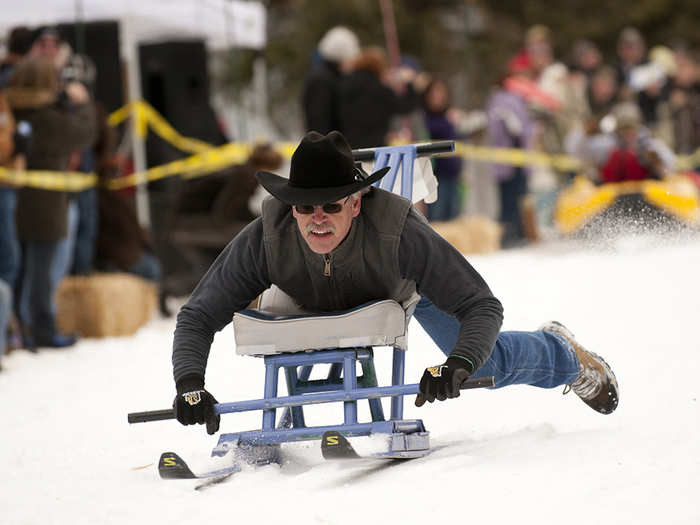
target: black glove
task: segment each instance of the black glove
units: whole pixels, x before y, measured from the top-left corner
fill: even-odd
[[[218,402],[208,391],[204,390],[204,380],[199,376],[187,376],[176,382],[177,394],[173,402],[173,407],[176,418],[183,425],[206,424],[207,433],[211,435],[218,431],[220,422],[220,415],[215,412],[214,405]]]
[[[426,400],[431,403],[436,399],[443,401],[448,398],[455,398],[460,396],[460,387],[463,381],[467,379],[473,371],[473,367],[470,361],[459,357],[449,357],[444,364],[432,367],[426,368],[421,379],[419,387],[419,393],[416,398],[415,405],[419,407],[423,405]]]

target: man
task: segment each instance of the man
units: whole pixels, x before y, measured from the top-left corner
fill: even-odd
[[[206,423],[210,435],[218,430],[220,417],[214,413],[215,398],[204,389],[205,366],[214,333],[228,324],[235,312],[243,309],[273,283],[309,311],[342,311],[373,300],[390,298],[402,303],[417,291],[423,296],[414,315],[448,358],[444,364],[425,369],[415,405],[459,396],[459,386],[467,377],[495,376],[496,388],[512,384],[528,384],[547,388],[568,384],[591,408],[606,414],[616,409],[618,398],[616,379],[606,362],[582,348],[562,325],[552,322],[539,332],[498,332],[502,322],[502,307],[479,275],[451,245],[437,235],[407,199],[369,186],[385,175],[389,167],[368,175],[355,166],[349,145],[338,131],[324,135],[309,131],[292,156],[289,180],[269,172],[257,172],[258,181],[275,197],[265,200],[262,214],[233,239],[210,268],[178,315],[174,338],[173,363],[177,392],[173,405],[177,419],[183,424]]]
[[[621,103],[614,108],[613,115],[616,120],[616,128],[607,158],[601,168],[601,177],[603,182],[621,182],[631,180],[642,180],[650,178],[661,179],[665,174],[672,173],[675,162],[675,155],[662,140],[653,137],[649,129],[643,126],[641,111],[635,103]]]
[[[307,130],[316,130],[322,133],[327,133],[333,130],[343,129],[340,113],[340,82],[351,61],[361,52],[358,37],[349,29],[342,26],[337,26],[330,29],[319,42],[317,50],[318,55],[306,79],[301,101]]]

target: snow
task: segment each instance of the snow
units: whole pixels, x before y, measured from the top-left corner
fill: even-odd
[[[422,418],[431,432],[432,455],[404,462],[365,460],[350,463],[324,462],[317,442],[284,446],[284,464],[245,468],[226,482],[203,491],[193,491],[194,481],[160,481],[155,466],[161,451],[176,450],[195,471],[221,467],[223,459],[208,457],[217,440],[199,427],[183,427],[172,421],[127,425],[126,412],[167,408],[173,397],[170,357],[174,319],[155,319],[132,337],[82,341],[70,350],[17,351],[5,357],[0,375],[2,489],[0,493],[0,524],[117,524],[270,523],[281,521],[292,524],[427,523],[450,518],[466,523],[609,524],[700,524],[700,505],[696,499],[700,477],[700,412],[697,400],[700,381],[700,344],[694,330],[700,318],[700,239],[667,243],[632,238],[599,248],[562,242],[468,258],[505,305],[505,329],[533,329],[550,317],[564,322],[587,347],[604,356],[616,372],[621,388],[620,407],[607,417],[590,410],[575,395],[523,386],[466,392],[458,399],[417,409],[407,398],[405,417]],[[232,331],[229,326],[214,339],[206,385],[221,402],[261,397],[263,369],[259,359],[234,356]],[[425,367],[441,362],[441,354],[415,322],[411,328],[406,377],[415,382]],[[258,413],[223,415],[222,430],[229,432],[259,427]],[[322,405],[308,413],[312,425],[340,421],[340,405]],[[390,351],[377,356],[380,377],[388,377]]]

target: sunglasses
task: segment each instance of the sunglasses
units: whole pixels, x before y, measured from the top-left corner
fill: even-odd
[[[350,197],[347,197],[343,202],[339,203],[335,202],[331,203],[326,203],[320,206],[325,214],[336,214],[340,212]],[[298,204],[293,206],[297,212],[297,213],[306,215],[309,214],[313,214],[315,209],[318,206],[312,205],[302,205]]]

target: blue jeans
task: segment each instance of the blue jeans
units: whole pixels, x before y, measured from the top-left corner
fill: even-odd
[[[64,277],[69,274],[72,265],[78,225],[79,215],[78,203],[72,199],[69,201],[67,221],[67,236],[57,242],[56,251],[51,269],[51,280],[52,286],[56,289]]]
[[[520,202],[527,192],[527,178],[523,168],[516,167],[511,178],[499,182],[501,210],[500,215],[500,221],[504,229],[502,243],[506,247],[525,239],[525,232],[520,209]]]
[[[98,230],[98,209],[97,192],[96,188],[89,188],[79,193],[75,196],[78,213],[74,245],[72,266],[69,272],[74,275],[85,275],[90,273],[93,268],[94,255]]]
[[[4,354],[6,346],[6,339],[8,324],[12,307],[12,288],[4,281],[0,279],[0,357]]]
[[[428,219],[431,221],[448,221],[457,217],[460,212],[460,206],[459,181],[458,177],[451,177],[447,178],[439,178],[438,185],[438,198],[434,203],[428,204]]]
[[[125,271],[130,274],[136,275],[142,278],[155,283],[160,283],[162,276],[162,267],[158,259],[152,254],[148,252],[144,252],[139,260],[126,270]],[[103,266],[102,270],[109,272],[120,272],[124,271],[115,264],[109,263]]]
[[[36,343],[43,343],[51,340],[57,332],[55,322],[53,303],[53,297],[56,287],[51,277],[51,271],[55,263],[56,254],[59,241],[29,241],[23,244],[23,273],[20,285],[19,298],[14,299],[22,306],[15,308],[23,322],[29,326]]]
[[[13,188],[0,188],[0,280],[3,280],[13,288],[18,274],[20,261],[20,250],[17,238],[15,222],[16,196],[16,190]]]
[[[516,384],[525,384],[545,388],[549,388],[572,383],[578,376],[578,360],[575,353],[563,339],[553,334],[541,331],[526,332],[510,331],[500,333],[491,356],[471,377],[482,377],[493,376],[495,380],[495,388]],[[423,297],[416,307],[414,316],[431,338],[445,355],[449,355],[458,338],[460,323],[453,317],[444,313]]]

